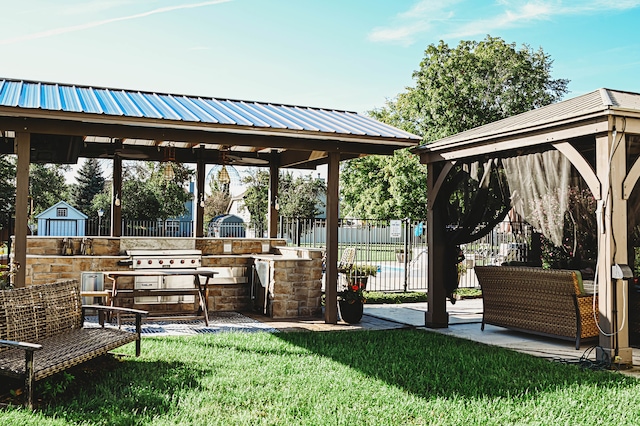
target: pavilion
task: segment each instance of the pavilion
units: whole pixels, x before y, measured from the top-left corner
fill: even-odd
[[[414,150],[428,167],[428,187],[429,205],[428,214],[429,274],[429,311],[426,315],[426,325],[433,328],[449,326],[445,304],[447,293],[444,283],[446,279],[446,229],[447,220],[441,199],[447,199],[452,193],[444,189],[450,176],[461,171],[460,165],[516,158],[536,153],[559,152],[562,160],[568,160],[574,171],[578,173],[597,202],[596,218],[598,225],[597,275],[598,310],[602,332],[600,336],[601,356],[611,356],[615,351],[623,364],[632,365],[632,353],[629,343],[629,319],[631,310],[629,301],[628,280],[614,279],[611,272],[614,265],[633,265],[634,254],[630,245],[630,234],[637,222],[637,184],[640,174],[640,94],[606,89],[600,89],[583,95],[508,118],[444,138]]]
[[[277,211],[276,206],[279,168],[313,169],[319,164],[328,164],[327,201],[327,300],[337,300],[339,161],[371,154],[391,155],[394,150],[418,145],[421,138],[353,112],[289,105],[107,88],[43,82],[0,79],[0,153],[17,154],[17,177],[16,212],[28,212],[28,175],[30,163],[76,164],[79,158],[107,158],[113,160],[112,237],[121,237],[121,216],[120,199],[122,180],[122,160],[173,161],[197,164],[196,181],[197,201],[203,201],[206,164],[226,164],[268,167],[270,171],[269,198],[269,237],[276,237]],[[27,214],[16,214],[14,260],[18,266],[15,280],[16,286],[24,286],[26,257]],[[196,202],[195,238],[203,236],[203,203]],[[337,323],[337,303],[327,303],[325,322]]]

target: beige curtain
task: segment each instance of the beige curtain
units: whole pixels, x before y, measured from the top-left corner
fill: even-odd
[[[569,189],[571,170],[571,165],[568,159],[557,150],[550,151],[503,159],[502,161],[511,194],[511,203],[516,212],[558,247],[562,245],[564,218],[569,202]]]

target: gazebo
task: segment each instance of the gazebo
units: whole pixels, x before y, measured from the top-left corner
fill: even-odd
[[[618,356],[621,363],[632,365],[632,353],[629,343],[629,297],[628,280],[612,278],[612,269],[616,265],[632,265],[634,256],[629,249],[629,236],[635,225],[635,188],[640,175],[640,94],[606,89],[599,89],[581,96],[534,110],[447,137],[416,149],[423,163],[428,165],[428,184],[429,206],[428,215],[429,271],[429,311],[425,317],[426,327],[448,327],[448,319],[445,303],[448,292],[445,288],[447,259],[446,222],[443,205],[438,199],[450,196],[444,188],[451,175],[460,170],[460,165],[476,162],[501,161],[543,152],[560,154],[558,162],[567,160],[586,185],[597,202],[596,219],[598,248],[597,252],[596,289],[599,296],[598,307],[600,321],[599,358]]]
[[[203,236],[203,204],[206,164],[267,166],[270,170],[269,199],[269,237],[276,237],[278,168],[312,169],[321,164],[328,164],[327,205],[327,278],[326,295],[328,302],[337,300],[338,222],[339,161],[370,154],[392,154],[394,150],[418,145],[419,137],[353,112],[289,105],[107,88],[43,82],[0,79],[0,153],[17,153],[17,179],[16,212],[26,212],[28,207],[28,172],[30,162],[44,163],[75,164],[80,157],[113,159],[112,237],[121,236],[121,210],[122,160],[173,161],[197,164],[195,238]],[[16,214],[14,259],[18,267],[15,282],[17,287],[24,285],[26,257],[27,219],[26,214]],[[337,322],[337,303],[327,303],[325,322]]]

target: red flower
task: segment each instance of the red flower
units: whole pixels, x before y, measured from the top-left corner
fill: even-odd
[[[352,285],[352,291],[357,292],[359,289],[359,285],[355,284],[357,285]]]

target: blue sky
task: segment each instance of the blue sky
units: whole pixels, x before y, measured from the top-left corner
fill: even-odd
[[[571,79],[569,98],[603,87],[640,92],[640,42],[636,29],[640,20],[640,0],[549,0],[527,1],[503,0],[222,0],[215,1],[139,0],[4,0],[0,20],[0,77],[37,80],[335,108],[363,112],[380,106],[412,84],[412,72],[417,69],[427,46],[442,40],[455,47],[460,40],[480,40],[488,34],[537,49],[541,46],[554,60],[553,77]]]

